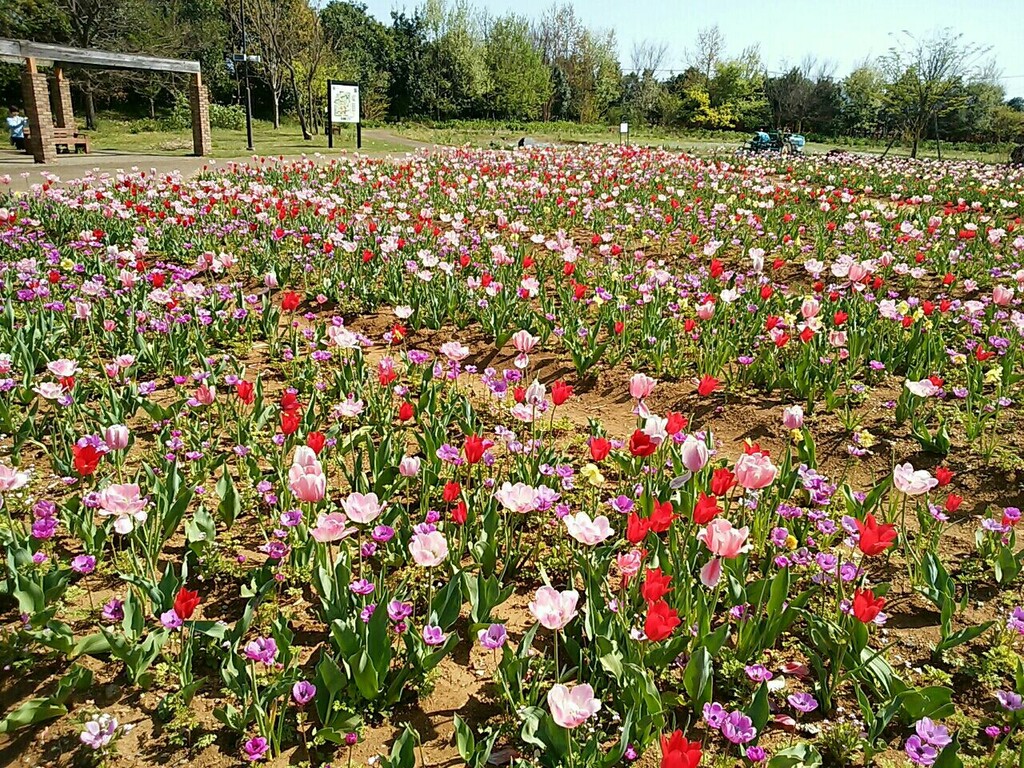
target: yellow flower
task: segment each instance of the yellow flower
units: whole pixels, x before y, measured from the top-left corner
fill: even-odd
[[[868,449],[874,446],[877,442],[874,436],[866,429],[862,429],[858,434],[858,443],[863,448]]]
[[[804,438],[804,434],[802,430],[798,429],[793,429],[795,430],[791,430],[791,438],[794,444],[801,444]]]
[[[598,487],[602,486],[606,481],[597,465],[592,463],[587,463],[581,468],[580,472],[584,479],[593,486]]]
[[[1000,383],[1002,379],[1002,369],[999,367],[994,367],[987,370],[984,376],[984,383],[988,385],[994,385]]]
[[[796,549],[798,542],[795,536],[791,534],[786,537],[785,543],[785,547],[790,550]]]
[[[71,270],[75,266],[75,262],[69,258],[63,258],[60,263],[61,269],[65,271]]]

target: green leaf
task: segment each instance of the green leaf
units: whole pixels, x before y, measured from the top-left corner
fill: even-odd
[[[823,765],[822,759],[816,748],[809,744],[799,744],[784,749],[776,753],[768,762],[768,768],[818,768]]]
[[[712,695],[712,684],[713,668],[711,656],[706,648],[698,648],[691,657],[684,672],[684,689],[690,699],[695,712],[699,712],[704,704],[711,701]]]
[[[958,738],[954,736],[953,741],[945,747],[938,757],[932,768],[963,768],[963,763],[958,754],[960,746]]]

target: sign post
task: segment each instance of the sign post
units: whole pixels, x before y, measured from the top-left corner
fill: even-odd
[[[359,87],[357,83],[328,80],[328,146],[333,148],[333,142],[334,124],[355,124],[356,128],[357,149],[361,149],[361,109]]]
[[[620,139],[620,143],[628,143],[629,126],[628,122],[621,122],[619,127]]]

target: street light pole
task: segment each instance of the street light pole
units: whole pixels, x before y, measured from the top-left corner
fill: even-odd
[[[239,0],[241,34],[242,40],[242,60],[244,71],[246,129],[247,141],[247,150],[250,152],[254,151],[252,127],[252,118],[251,93],[249,75],[249,60],[247,50],[246,23],[245,8],[245,0]]]

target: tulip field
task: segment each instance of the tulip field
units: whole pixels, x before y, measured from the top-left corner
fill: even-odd
[[[228,164],[193,176],[130,174],[42,185],[21,196],[0,191],[0,766],[256,765],[510,768],[898,766],[1024,767],[1024,417],[1024,168],[860,157],[696,156],[638,147],[530,148],[513,152],[455,149],[381,160],[350,156]]]

